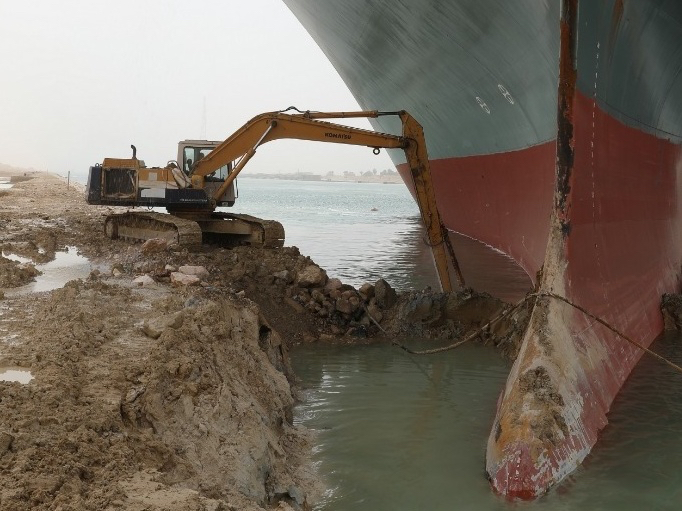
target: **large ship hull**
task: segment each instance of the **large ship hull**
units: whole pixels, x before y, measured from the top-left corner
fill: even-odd
[[[568,301],[546,296],[537,302],[520,353],[503,392],[487,451],[487,470],[495,489],[505,494],[525,498],[538,496],[573,470],[594,447],[599,432],[607,423],[607,413],[614,398],[644,351],[585,313],[590,313],[647,348],[663,327],[660,305],[662,293],[679,291],[682,256],[681,210],[682,136],[682,6],[679,2],[643,1],[638,2],[565,0],[560,24],[561,52],[558,92],[558,125],[555,200],[551,229],[539,292],[559,296]]]
[[[438,206],[456,252],[466,285],[513,302],[535,287],[543,297],[537,299],[521,351],[503,391],[488,444],[486,466],[493,488],[506,496],[530,498],[541,494],[575,468],[593,447],[613,399],[643,352],[565,301],[545,296],[553,293],[590,312],[647,347],[661,331],[660,294],[679,291],[682,259],[682,3],[662,0],[533,0],[510,2],[502,0],[398,3],[382,0],[323,3],[310,0],[285,0],[331,61],[364,109],[408,110],[424,125]],[[399,155],[392,157],[409,187],[409,177]],[[376,128],[395,132],[395,127],[378,122]]]
[[[415,113],[424,129],[441,216],[450,233],[467,286],[510,300],[519,299],[535,282],[536,274],[542,264],[548,236],[553,193],[556,128],[556,112],[559,49],[558,28],[558,2],[487,0],[470,0],[454,2],[393,2],[389,0],[326,2],[307,0],[284,0],[332,62],[362,108]],[[378,131],[400,133],[400,125],[387,117],[370,121]],[[411,179],[401,150],[390,154],[408,187]]]

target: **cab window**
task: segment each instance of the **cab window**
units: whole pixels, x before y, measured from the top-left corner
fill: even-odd
[[[195,161],[195,147],[185,147],[184,150],[183,161],[183,165],[182,170],[183,168],[184,173],[189,174],[190,171]]]

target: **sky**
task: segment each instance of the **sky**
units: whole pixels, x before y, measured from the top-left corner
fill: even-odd
[[[86,174],[89,167],[108,157],[131,157],[130,144],[136,144],[138,156],[149,166],[162,166],[177,156],[177,141],[193,138],[223,140],[256,114],[296,106],[303,110],[358,110],[359,106],[320,49],[281,0],[195,0],[191,2],[174,0],[59,0],[0,0],[0,163],[59,173]],[[300,141],[274,141],[260,148],[244,172],[313,172],[318,173],[394,169],[386,153],[374,156],[371,149]],[[360,120],[346,123],[370,129],[368,121]]]

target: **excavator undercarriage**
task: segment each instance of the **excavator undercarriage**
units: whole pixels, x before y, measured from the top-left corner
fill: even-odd
[[[202,244],[202,231],[196,222],[184,219],[168,214],[152,212],[142,212],[136,211],[109,215],[105,220],[104,229],[106,235],[112,239],[125,239],[135,241],[143,241],[155,238],[163,239],[170,244],[189,245]]]
[[[217,212],[198,215],[183,213],[184,215],[134,211],[109,215],[105,221],[105,234],[112,239],[126,239],[134,241],[144,241],[155,238],[164,240],[171,244],[188,246],[206,243],[229,247],[244,245],[262,246],[266,248],[281,248],[284,243],[284,228],[279,222],[272,220],[264,220],[248,215]]]

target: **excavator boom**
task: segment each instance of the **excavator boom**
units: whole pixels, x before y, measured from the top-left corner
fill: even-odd
[[[263,143],[279,139],[295,139],[370,147],[376,151],[381,148],[399,148],[404,150],[410,170],[417,201],[432,249],[442,289],[448,291],[453,289],[449,268],[457,279],[460,286],[464,287],[464,281],[448,235],[437,208],[424,135],[422,126],[407,112],[356,111],[352,112],[303,112],[299,114],[289,114],[282,112],[265,113],[253,118],[196,164],[193,173],[193,182],[200,186],[201,177],[213,173],[217,168],[237,160],[237,165],[221,186],[214,193],[214,200],[218,200]],[[399,116],[404,132],[399,136],[331,123],[320,119],[345,118],[376,118],[382,116]]]
[[[335,114],[343,118],[376,117],[384,114],[374,111],[361,112],[309,113],[294,115],[278,112],[264,113],[253,118],[244,125],[195,165],[192,174],[200,176],[209,175],[222,166],[239,159],[264,143],[279,139],[294,139],[384,148],[401,148],[405,143],[401,137],[322,121],[315,117],[323,115],[327,118]]]

